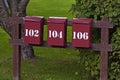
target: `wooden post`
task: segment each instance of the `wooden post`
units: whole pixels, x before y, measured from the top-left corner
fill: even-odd
[[[20,50],[20,45],[14,44],[13,45],[13,80],[20,80],[20,71],[21,59],[20,61],[21,57],[20,59],[21,55]],[[19,26],[20,22],[21,22],[19,17],[19,13],[15,13],[14,16],[13,14],[11,18],[10,16],[10,23],[11,23],[13,27],[12,28],[12,39],[10,40],[18,40],[20,38],[19,31]]]
[[[100,80],[108,80],[108,51],[107,50],[105,51],[100,51]],[[106,28],[101,28],[101,44],[106,45],[108,45],[109,41],[109,29],[107,25]],[[107,21],[107,18],[103,18],[103,22]]]

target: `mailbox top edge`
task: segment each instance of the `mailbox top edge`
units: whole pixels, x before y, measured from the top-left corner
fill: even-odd
[[[90,18],[73,18],[72,23],[80,23],[87,24],[91,24],[92,23],[92,19]]]
[[[67,19],[67,17],[49,17],[49,19]]]
[[[63,23],[67,22],[67,17],[50,17],[47,19],[47,23]]]
[[[27,21],[40,21],[44,19],[44,17],[42,16],[28,16],[24,17],[24,20]]]

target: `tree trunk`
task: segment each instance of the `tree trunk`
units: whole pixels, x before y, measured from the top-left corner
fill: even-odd
[[[3,29],[8,33],[11,38],[12,38],[12,27],[15,27],[10,25],[12,24],[9,24],[9,19],[7,18],[11,17],[12,17],[12,16],[15,12],[19,12],[23,14],[20,16],[24,17],[26,14],[26,9],[27,5],[29,2],[29,0],[0,0],[0,24]],[[21,50],[22,58],[25,59],[29,59],[34,57],[35,56],[34,53],[32,46],[28,45],[23,45],[22,47],[21,45]],[[21,26],[22,30],[21,29],[22,32],[21,33],[23,34],[23,26]],[[5,1],[8,1],[8,5],[7,5]],[[23,35],[21,36],[23,37]],[[9,10],[11,11],[8,11]]]

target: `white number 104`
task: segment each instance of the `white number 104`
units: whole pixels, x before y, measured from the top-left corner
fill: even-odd
[[[59,39],[63,38],[63,34],[62,31],[59,32],[55,30],[51,31],[53,30],[49,30],[49,38],[61,38]]]

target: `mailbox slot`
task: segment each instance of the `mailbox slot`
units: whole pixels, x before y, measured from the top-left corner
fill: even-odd
[[[24,42],[27,44],[31,44],[38,45],[42,44],[43,40],[43,30],[44,18],[40,16],[26,16],[24,19]]]
[[[47,43],[48,45],[53,46],[65,46],[66,42],[66,31],[67,27],[66,29],[67,25],[67,18],[63,17],[65,18],[61,17],[49,17],[47,21],[48,27],[48,35],[47,39],[48,37]]]
[[[76,47],[89,48],[91,45],[91,33],[92,19],[86,18],[74,18],[72,21],[72,46]]]

